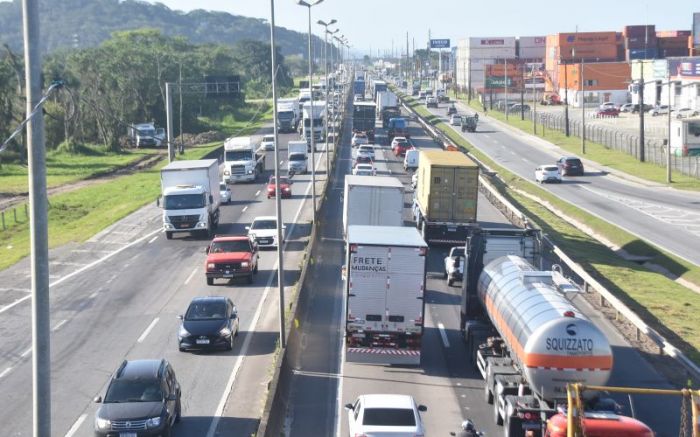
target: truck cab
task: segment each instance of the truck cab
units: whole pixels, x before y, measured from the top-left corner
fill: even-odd
[[[313,102],[313,112],[311,102],[304,103],[303,112],[302,137],[307,141],[308,150],[311,151],[311,133],[312,118],[313,120],[313,137],[316,142],[323,141],[325,128],[326,105],[326,101]]]
[[[388,130],[387,134],[389,143],[397,136],[405,137],[406,139],[410,139],[409,124],[405,118],[401,117],[390,118],[388,125]]]
[[[278,103],[277,114],[277,120],[276,120],[278,128],[281,132],[294,132],[297,127],[298,121],[296,116],[297,112],[294,107],[295,104],[291,102]]]
[[[228,184],[238,182],[252,182],[256,180],[258,175],[264,173],[265,155],[256,151],[256,145],[250,137],[234,137],[226,140],[224,144],[224,164],[223,181]]]
[[[142,123],[133,126],[130,130],[130,135],[137,148],[149,146],[154,147],[160,147],[165,142],[166,136],[164,128],[156,128],[153,123]]]

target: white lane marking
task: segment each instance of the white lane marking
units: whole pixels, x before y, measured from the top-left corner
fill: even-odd
[[[260,196],[261,191],[262,190],[258,190],[255,194],[256,198],[259,194]]]
[[[248,206],[245,206],[242,210],[242,212],[245,212],[248,208]]]
[[[99,290],[94,292],[89,296],[89,299],[93,299],[97,297],[99,293]]]
[[[0,292],[5,292],[16,291],[26,293],[31,293],[31,289],[16,288],[6,287],[0,287]]]
[[[7,367],[6,369],[1,372],[0,373],[0,379],[2,378],[12,371],[13,368],[11,367]]]
[[[88,415],[85,413],[80,416],[71,427],[65,435],[64,437],[71,437],[76,434],[76,433],[80,427],[85,421]]]
[[[103,262],[129,248],[162,231],[160,228],[158,230],[151,232],[136,240],[126,245],[121,247],[99,259],[61,277],[49,285],[50,288],[55,286]],[[31,294],[16,300],[12,303],[0,308],[0,314],[1,314],[31,298]]]
[[[156,317],[149,325],[137,340],[138,343],[142,343],[157,323],[159,321],[159,317]]]
[[[277,261],[269,275],[265,289],[260,299],[254,315],[246,332],[240,352],[220,400],[209,428],[206,437],[214,437],[215,433],[239,371],[246,355],[252,338],[251,334],[254,330],[262,313],[263,305],[266,301],[271,288],[272,283],[277,274],[279,265]],[[291,235],[297,222],[311,190],[311,182],[307,187],[304,199],[300,204],[289,230],[289,235]],[[321,153],[316,163],[317,167],[325,153]],[[287,249],[288,241],[284,243],[283,251]]]
[[[157,234],[156,236],[155,236],[147,242],[149,243],[147,244],[150,244],[157,240],[158,236]]]
[[[65,319],[61,321],[52,328],[53,333],[54,332],[58,330],[66,323],[67,323],[67,319]]]
[[[438,327],[443,344],[445,348],[449,348],[450,346],[449,340],[448,340],[444,325],[442,323],[438,323]]]
[[[280,161],[279,165],[283,165],[284,161],[282,161],[284,160]]]
[[[23,352],[20,356],[22,358],[24,358],[29,355],[32,351],[32,347],[29,347],[28,349]]]
[[[62,265],[69,266],[81,266],[85,265],[84,263],[80,263],[63,261],[51,261],[50,264],[54,265],[58,265],[58,266]]]
[[[196,267],[187,278],[184,283],[184,284],[188,284],[192,278],[193,278],[196,273],[198,269]]]

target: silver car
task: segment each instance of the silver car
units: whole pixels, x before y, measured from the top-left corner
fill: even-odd
[[[220,183],[220,191],[221,203],[229,204],[231,200],[232,193],[231,193],[230,189],[226,183]]]

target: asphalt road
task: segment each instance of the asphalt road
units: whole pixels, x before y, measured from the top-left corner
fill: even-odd
[[[150,204],[83,244],[70,245],[51,251],[52,401],[52,436],[92,436],[94,413],[98,406],[91,399],[103,394],[110,376],[124,359],[165,358],[171,362],[182,387],[182,422],[172,430],[174,436],[249,436],[255,432],[265,398],[278,336],[277,256],[275,251],[262,251],[259,270],[254,283],[216,281],[216,286],[207,286],[203,270],[208,241],[180,233],[168,242],[161,231],[161,210]],[[0,420],[3,436],[30,436],[32,428],[31,336],[28,264],[26,260],[0,273],[0,405]],[[226,295],[238,306],[241,332],[232,352],[180,353],[177,348],[178,315],[184,313],[191,298],[201,295]],[[311,226],[311,178],[309,174],[294,176],[293,197],[282,201],[283,215],[288,237],[285,254],[286,301],[298,276],[303,252]],[[275,214],[275,199],[267,200],[265,186],[273,165],[272,151],[266,153],[266,174],[255,183],[232,185],[233,201],[223,207],[218,233],[242,234],[255,216]],[[317,194],[321,192],[321,181],[325,180],[325,153],[316,153],[319,164]],[[281,156],[286,161],[286,142],[299,136],[281,135]]]
[[[320,233],[326,242],[319,248],[318,261],[309,270],[314,286],[302,292],[311,293],[301,323],[304,340],[292,385],[293,389],[289,401],[287,435],[298,437],[314,435],[348,436],[347,416],[342,406],[353,401],[359,394],[378,393],[410,394],[429,409],[423,416],[428,436],[448,436],[464,418],[470,418],[488,435],[500,435],[504,430],[492,421],[492,406],[483,402],[483,381],[477,371],[470,364],[459,330],[459,310],[460,288],[447,286],[440,273],[443,258],[447,249],[431,247],[429,255],[429,272],[426,287],[426,315],[422,367],[381,366],[342,362],[343,321],[342,306],[342,282],[337,270],[343,263],[341,207],[322,210]],[[613,345],[615,363],[610,385],[668,388],[667,382],[651,367],[637,350],[631,347],[609,322],[603,318],[580,297],[575,297],[578,307],[602,328]],[[661,436],[677,434],[680,406],[674,399],[636,396],[633,401],[637,417],[654,428]],[[410,175],[405,174],[401,165],[384,147],[377,155],[379,174],[390,174],[396,176],[410,187]],[[332,193],[342,193],[344,174],[349,173],[350,159],[349,134],[342,141],[341,162],[331,180]],[[478,218],[482,226],[511,226],[497,210],[480,196]],[[419,128],[415,127],[411,131],[414,143],[420,148],[433,148],[437,146]],[[629,409],[627,398],[619,398],[620,402]],[[405,218],[410,221],[410,212],[405,210]],[[407,193],[406,202],[410,200],[412,193]],[[336,201],[341,204],[340,194]]]
[[[584,163],[586,174],[582,177],[563,177],[563,184],[549,184],[543,187],[561,198],[677,256],[700,266],[700,193],[680,191],[657,184],[627,180],[601,171]],[[536,167],[543,164],[554,164],[559,157],[571,155],[550,143],[509,127],[490,118],[481,116],[476,133],[462,133],[458,126],[455,130],[492,159],[512,172],[534,183],[534,172]],[[441,116],[447,123],[446,104],[442,104],[438,109],[430,108],[431,113]],[[459,112],[464,113],[474,113],[472,109],[459,103]]]

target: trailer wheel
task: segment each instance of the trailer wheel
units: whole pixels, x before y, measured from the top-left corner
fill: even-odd
[[[496,425],[502,426],[504,422],[502,417],[499,412],[498,409],[499,404],[498,399],[494,399],[494,401],[493,406],[494,404],[493,413],[494,421]]]
[[[449,287],[453,286],[454,281],[453,279],[449,279],[447,282]]]
[[[505,437],[519,437],[523,435],[522,425],[520,421],[517,417],[511,416],[505,417],[504,434]]]
[[[484,399],[488,404],[492,404],[494,402],[493,395],[493,394],[490,389],[487,381],[485,381],[484,390]]]

